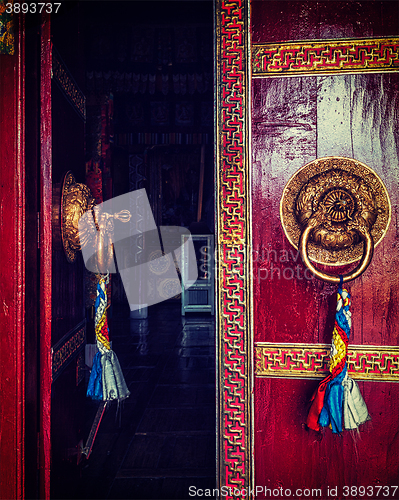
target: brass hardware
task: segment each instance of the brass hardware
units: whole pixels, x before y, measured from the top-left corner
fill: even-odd
[[[310,234],[321,228],[322,223],[321,212],[317,212],[311,219],[301,235],[299,248],[303,262],[312,272],[318,278],[331,283],[340,283],[340,277],[323,272],[317,269],[311,262],[308,256],[308,249],[307,247]],[[358,234],[364,236],[364,247],[362,259],[359,265],[351,272],[343,276],[343,282],[351,281],[361,275],[366,270],[372,259],[374,248],[374,243],[369,231],[365,225],[363,225]],[[345,233],[342,238],[342,241],[345,241]],[[336,236],[333,241],[337,240]],[[341,240],[337,239],[339,243]]]
[[[339,276],[326,273],[316,269],[312,262],[331,265],[345,265],[361,260],[358,266],[352,271],[344,276],[343,281],[349,281],[359,276],[366,270],[372,259],[374,247],[381,241],[389,226],[391,211],[389,197],[385,187],[376,173],[366,165],[356,160],[339,157],[328,157],[315,160],[301,168],[289,181],[284,190],[280,205],[280,215],[284,231],[291,244],[300,251],[305,265],[319,278],[332,283],[339,283]]]
[[[67,260],[71,263],[75,262],[77,254],[81,247],[78,224],[80,217],[87,211],[93,209],[95,202],[90,190],[85,184],[77,183],[72,172],[68,171],[64,178],[61,193],[61,237]]]
[[[114,218],[126,223],[130,220],[132,214],[127,210],[123,210],[113,215],[102,211],[100,206],[96,205],[89,188],[85,184],[77,183],[72,172],[68,171],[64,179],[61,194],[61,234],[63,245],[66,255],[68,261],[72,263],[76,260],[77,252],[87,245],[91,243],[96,250],[96,262],[99,273],[105,273],[110,269],[113,258],[113,242]],[[91,210],[93,214],[93,218],[86,219],[79,229],[79,220],[85,212]]]

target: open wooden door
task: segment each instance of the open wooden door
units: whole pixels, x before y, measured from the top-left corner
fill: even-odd
[[[44,17],[41,24],[40,91],[40,141],[39,204],[40,258],[39,279],[40,301],[40,413],[40,498],[72,498],[76,496],[75,488],[79,477],[78,461],[83,434],[85,401],[84,366],[83,356],[86,339],[83,270],[83,261],[79,253],[73,263],[69,261],[63,247],[61,232],[61,193],[64,176],[68,170],[72,170],[78,182],[85,182],[84,135],[85,99],[76,82],[79,78],[79,55],[82,51],[79,45],[78,28],[79,18],[76,3],[56,18]]]
[[[278,209],[285,185],[298,169],[317,158],[336,156],[356,159],[371,167],[381,178],[389,194],[394,215],[398,211],[399,150],[397,121],[399,110],[399,75],[398,2],[271,2],[253,1],[251,5],[252,67],[252,230],[253,234],[255,378],[254,393],[254,428],[255,484],[265,488],[259,498],[312,496],[319,498],[398,497],[397,485],[399,468],[399,354],[398,299],[399,285],[397,271],[399,261],[397,220],[394,216],[386,235],[378,247],[367,271],[346,286],[352,295],[352,329],[349,344],[348,374],[358,381],[372,420],[361,427],[358,436],[346,431],[338,437],[328,429],[320,435],[308,430],[305,425],[310,400],[321,378],[326,375],[326,362],[332,337],[337,288],[318,279],[304,266],[298,252],[289,242],[283,231]],[[311,51],[303,40],[315,41]],[[344,271],[335,268],[335,275]]]
[[[398,497],[397,484],[399,461],[398,424],[399,397],[398,300],[398,195],[399,157],[398,142],[399,34],[397,2],[239,1],[216,1],[217,157],[217,206],[219,430],[218,476],[220,493],[229,498],[317,498]],[[364,163],[377,173],[385,185],[392,204],[392,221],[365,274],[346,285],[352,296],[352,329],[349,344],[349,374],[358,381],[372,419],[353,437],[349,431],[334,437],[329,429],[319,435],[305,426],[311,397],[325,375],[334,322],[337,288],[314,277],[305,267],[297,250],[289,243],[280,221],[280,201],[286,184],[297,171],[311,161],[327,156],[348,157]]]

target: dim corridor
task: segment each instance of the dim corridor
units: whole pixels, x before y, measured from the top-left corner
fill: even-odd
[[[180,302],[166,302],[149,308],[148,319],[130,319],[127,312],[119,314],[115,309],[110,320],[110,336],[131,394],[118,408],[115,402],[105,412],[89,459],[83,459],[78,498],[91,499],[189,499],[189,487],[215,489],[216,463],[215,348],[214,317],[207,314],[189,314],[181,317]],[[89,432],[98,404],[88,400],[86,437]]]

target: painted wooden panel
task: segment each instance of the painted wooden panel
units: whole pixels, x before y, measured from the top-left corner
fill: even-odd
[[[304,40],[354,37],[359,38],[367,37],[392,36],[398,34],[398,7],[396,1],[355,2],[345,1],[328,2],[324,1],[309,1],[251,0],[251,25],[252,43],[266,43],[297,40]]]
[[[25,242],[24,238],[25,224],[25,154],[24,143],[25,139],[24,114],[25,76],[24,32],[22,24],[17,20],[18,30],[14,55],[6,54],[0,55],[0,79],[1,83],[0,106],[0,135],[1,139],[0,158],[0,221],[1,261],[0,276],[2,284],[0,294],[1,306],[0,310],[1,338],[0,361],[0,454],[1,458],[0,473],[0,499],[18,499],[24,497],[24,460],[25,404],[24,400],[25,382],[24,350],[25,342],[24,316],[25,312]]]
[[[353,327],[350,344],[398,345],[399,335],[398,321],[399,285],[396,271],[399,262],[397,213],[399,200],[398,98],[399,78],[397,74],[378,74],[264,79],[254,79],[252,87],[252,163],[254,298],[254,342],[330,343],[336,299],[336,287],[321,282],[306,274],[300,258],[283,233],[279,216],[279,203],[284,186],[296,170],[315,158],[332,155],[356,158],[373,168],[383,180],[390,194],[394,215],[388,233],[376,250],[371,266],[362,277],[351,283]],[[328,429],[322,437],[305,429],[305,423],[310,399],[318,383],[310,381],[256,378],[254,390],[254,428],[255,484],[276,488],[323,488],[323,497],[328,497],[326,486],[338,486],[338,498],[343,496],[343,485],[394,485],[399,473],[398,438],[399,386],[393,383],[361,382],[360,387],[372,417],[372,422],[362,427],[358,439],[347,433],[341,438],[334,437]],[[397,31],[397,10],[386,2],[368,2],[352,4],[341,2],[266,2],[251,2],[252,41],[262,43],[285,40],[358,36],[389,36]],[[395,20],[385,14],[396,12]]]

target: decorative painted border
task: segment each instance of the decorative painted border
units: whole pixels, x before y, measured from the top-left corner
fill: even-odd
[[[216,191],[218,264],[217,269],[217,343],[218,389],[218,486],[225,488],[227,498],[247,498],[253,472],[252,455],[252,401],[251,397],[252,377],[251,296],[251,278],[250,261],[247,257],[247,249],[251,243],[249,157],[249,93],[250,89],[249,70],[249,2],[238,0],[215,0],[216,39],[215,43],[216,111]]]
[[[52,349],[52,381],[54,382],[66,367],[84,348],[86,340],[86,321],[84,320],[65,335]]]
[[[52,77],[69,102],[81,118],[85,121],[86,119],[86,97],[77,85],[65,64],[63,62],[55,48],[53,46],[52,61]]]
[[[8,2],[5,1],[0,3],[0,54],[15,55],[15,44],[14,27],[14,23],[13,14],[7,13],[6,4],[9,3],[13,3],[13,0],[9,0]]]
[[[323,378],[329,374],[328,368],[330,345],[322,344],[277,344],[258,341],[255,345],[255,373],[256,377],[301,378]],[[352,379],[370,381],[399,382],[399,346],[350,345],[348,355],[348,372]]]
[[[291,76],[317,74],[335,74],[339,73],[399,71],[399,38],[389,38],[385,39],[355,39],[311,41],[265,44],[253,44],[252,49],[252,69],[253,77]]]

